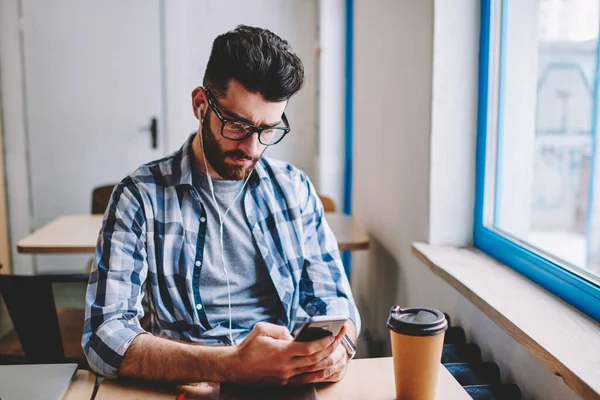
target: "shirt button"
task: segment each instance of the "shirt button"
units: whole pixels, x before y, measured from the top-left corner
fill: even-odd
[[[201,262],[200,261],[196,261],[195,264],[198,268],[201,264]]]
[[[202,304],[197,304],[196,307],[197,310],[201,310],[202,308]]]
[[[200,220],[202,223],[206,222],[206,218],[205,217],[201,217]]]

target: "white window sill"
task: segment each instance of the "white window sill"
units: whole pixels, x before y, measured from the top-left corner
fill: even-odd
[[[515,271],[477,250],[442,246],[435,246],[423,243],[413,243],[412,253],[423,262],[437,275],[456,289],[549,369],[553,373],[562,377],[566,384],[581,397],[587,399],[600,399],[600,324],[570,306]]]

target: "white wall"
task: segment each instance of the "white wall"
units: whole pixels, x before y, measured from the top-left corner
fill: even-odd
[[[373,245],[367,254],[356,253],[353,257],[352,283],[364,321],[364,329],[373,340],[372,350],[389,354],[389,336],[385,323],[391,305],[436,307],[450,313],[454,323],[464,327],[470,340],[480,345],[485,359],[499,363],[504,382],[517,382],[526,398],[563,399],[577,398],[569,388],[457,292],[435,276],[409,253],[413,241],[428,241],[440,244],[466,245],[471,239],[474,181],[474,159],[477,97],[479,12],[478,0],[383,0],[377,1],[355,0],[354,95],[354,176],[353,191],[354,215],[369,232]]]
[[[362,226],[368,229],[372,246],[367,259],[364,254],[357,253],[352,262],[353,273],[352,280],[364,320],[364,327],[376,338],[388,343],[385,323],[389,307],[395,304],[420,304],[422,282],[431,278],[425,268],[415,268],[416,260],[409,254],[412,241],[427,241],[429,226],[429,197],[432,72],[433,30],[433,1],[378,1],[376,8],[371,1],[357,0],[354,4],[354,98],[353,213]]]
[[[338,209],[343,209],[345,161],[345,81],[346,77],[345,64],[346,27],[345,0],[320,0],[319,25],[319,40],[320,48],[318,61],[319,69],[319,91],[318,95],[319,109],[318,119],[319,123],[318,150],[319,163],[321,167],[318,171],[318,187],[321,194],[331,197],[334,201]]]
[[[433,72],[430,165],[430,205],[429,240],[430,244],[443,244],[463,246],[471,242],[472,237],[474,194],[474,177],[477,109],[475,102],[477,98],[477,87],[476,82],[478,57],[479,33],[477,24],[478,12],[475,1],[461,0],[455,3],[447,1],[436,1],[434,11]]]

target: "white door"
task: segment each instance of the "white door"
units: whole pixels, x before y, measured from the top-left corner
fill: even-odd
[[[22,44],[26,123],[29,153],[30,204],[31,224],[34,230],[63,214],[90,213],[92,189],[96,186],[118,182],[141,164],[164,156],[163,108],[161,71],[160,0],[101,1],[97,0],[22,0]],[[34,264],[38,270],[81,270],[90,256],[57,256],[37,256]],[[150,128],[152,119],[156,120],[156,140],[152,138]]]

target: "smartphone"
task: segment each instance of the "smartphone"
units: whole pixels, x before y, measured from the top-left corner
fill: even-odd
[[[308,342],[320,339],[327,336],[335,336],[338,334],[342,327],[349,318],[345,316],[338,316],[325,315],[321,316],[316,316],[312,317],[302,325],[295,335],[295,341],[304,342]]]

